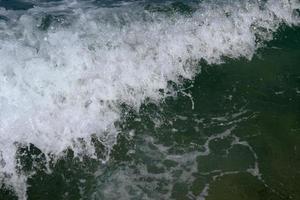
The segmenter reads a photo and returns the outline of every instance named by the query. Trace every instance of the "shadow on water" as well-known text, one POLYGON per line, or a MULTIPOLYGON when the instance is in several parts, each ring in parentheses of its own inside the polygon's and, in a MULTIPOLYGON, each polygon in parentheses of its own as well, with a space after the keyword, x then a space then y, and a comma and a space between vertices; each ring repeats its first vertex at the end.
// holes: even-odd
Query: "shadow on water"
POLYGON ((33 8, 34 4, 22 1, 14 0, 1 0, 0 3, 0 7, 3 7, 8 10, 29 10, 27 9, 33 8))

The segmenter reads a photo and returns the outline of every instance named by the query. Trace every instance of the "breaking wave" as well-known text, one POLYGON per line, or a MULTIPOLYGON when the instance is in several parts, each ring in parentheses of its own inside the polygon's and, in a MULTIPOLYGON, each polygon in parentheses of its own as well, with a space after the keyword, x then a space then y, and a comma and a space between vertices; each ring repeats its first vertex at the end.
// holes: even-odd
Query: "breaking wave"
POLYGON ((107 156, 103 159, 104 163, 109 157, 110 150, 115 143, 119 131, 116 124, 120 119, 123 104, 138 111, 141 105, 147 101, 157 103, 173 92, 169 82, 181 84, 183 80, 192 80, 201 70, 200 60, 210 64, 220 64, 226 56, 235 59, 242 58, 251 59, 257 49, 263 47, 265 41, 273 40, 273 33, 283 25, 294 26, 299 25, 299 2, 284 0, 223 2, 208 2, 186 4, 178 3, 150 4, 138 2, 121 2, 103 5, 92 1, 86 2, 65 0, 59 1, 34 3, 27 0, 24 9, 13 9, 7 6, 0 7, 0 177, 7 185, 11 185, 18 193, 19 198, 26 199, 26 176, 16 172, 16 152, 20 146, 34 145, 47 155, 60 156, 70 147, 78 156, 83 155, 96 156, 91 137, 97 137, 105 147, 107 156))

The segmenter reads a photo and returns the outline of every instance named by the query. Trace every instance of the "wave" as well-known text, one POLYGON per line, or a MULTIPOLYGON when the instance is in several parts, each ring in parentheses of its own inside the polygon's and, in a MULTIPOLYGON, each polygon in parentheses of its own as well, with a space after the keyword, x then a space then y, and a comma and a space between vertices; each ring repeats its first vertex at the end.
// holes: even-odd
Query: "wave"
MULTIPOLYGON (((169 82, 181 84, 183 80, 193 80, 196 75, 201 72, 201 67, 198 63, 202 60, 209 64, 218 64, 223 62, 225 57, 236 59, 242 58, 251 59, 257 49, 263 47, 265 42, 273 39, 273 35, 281 25, 299 26, 299 4, 295 1, 281 0, 234 2, 217 3, 209 1, 190 5, 169 3, 151 5, 139 2, 118 2, 118 5, 100 6, 94 1, 65 1, 41 2, 25 9, 14 9, 8 6, 0 8, 0 176, 2 180, 16 190, 20 199, 26 199, 26 175, 17 172, 16 153, 19 147, 32 144, 46 154, 58 157, 62 155, 66 149, 70 148, 79 156, 83 154, 95 156, 95 150, 90 138, 97 137, 105 145, 107 155, 103 162, 108 160, 110 150, 115 143, 119 131, 115 124, 119 120, 122 113, 121 106, 125 104, 136 110, 146 101, 159 102, 172 92, 169 82)), ((27 1, 26 5, 33 2, 27 1)))

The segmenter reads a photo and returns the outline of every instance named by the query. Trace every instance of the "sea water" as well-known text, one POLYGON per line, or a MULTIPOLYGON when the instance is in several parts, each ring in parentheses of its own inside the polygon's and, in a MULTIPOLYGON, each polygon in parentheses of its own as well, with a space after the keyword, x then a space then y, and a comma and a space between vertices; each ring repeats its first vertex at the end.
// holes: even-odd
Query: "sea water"
POLYGON ((300 2, 296 0, 232 0, 174 1, 60 0, 0 0, 0 178, 1 182, 0 199, 205 199, 299 199, 300 135, 300 2))

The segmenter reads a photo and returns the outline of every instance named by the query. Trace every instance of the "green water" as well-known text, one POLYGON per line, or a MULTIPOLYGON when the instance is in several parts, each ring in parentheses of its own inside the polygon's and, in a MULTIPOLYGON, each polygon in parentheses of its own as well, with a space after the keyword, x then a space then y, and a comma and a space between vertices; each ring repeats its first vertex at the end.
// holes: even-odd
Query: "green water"
MULTIPOLYGON (((66 151, 66 156, 55 162, 46 163, 46 156, 33 145, 19 150, 17 161, 19 165, 18 171, 29 176, 27 183, 27 195, 29 200, 51 200, 102 199, 106 200, 123 199, 141 200, 148 199, 167 199, 186 200, 190 199, 211 200, 300 200, 300 35, 300 28, 288 28, 283 26, 275 35, 275 39, 257 51, 252 60, 240 59, 235 61, 224 57, 224 64, 210 65, 201 60, 198 65, 201 71, 193 81, 182 80, 183 85, 177 85, 171 82, 169 84, 175 92, 166 97, 159 105, 146 101, 138 112, 124 104, 122 120, 116 124, 119 131, 117 143, 113 148, 108 161, 103 163, 98 159, 85 156, 80 159, 75 157, 71 149, 66 151)), ((161 12, 171 15, 178 12, 188 16, 194 10, 182 3, 175 3, 168 7, 144 6, 150 12, 161 12)), ((12 189, 2 185, 0 192, 0 200, 18 199, 12 189)), ((91 140, 95 144, 97 158, 103 158, 108 151, 96 137, 91 140)), ((31 8, 31 4, 20 5, 3 1, 8 9, 23 10, 31 8)), ((44 18, 40 28, 45 31, 54 19, 50 15, 44 18)))
MULTIPOLYGON (((201 72, 193 82, 185 82, 183 86, 169 85, 176 88, 177 94, 167 98, 159 105, 155 105, 150 102, 144 104, 138 113, 125 106, 123 119, 119 126, 120 132, 109 161, 101 164, 97 159, 85 158, 81 160, 74 158, 71 150, 68 151, 67 156, 56 163, 50 163, 51 173, 47 173, 45 158, 41 152, 33 146, 19 150, 27 156, 20 156, 21 165, 20 170, 28 174, 31 170, 36 172, 28 181, 28 199, 125 199, 200 199, 206 197, 207 200, 261 200, 300 199, 300 34, 300 30, 293 28, 282 28, 275 40, 267 44, 265 48, 259 50, 252 60, 227 60, 224 64, 213 66, 201 62, 201 72)), ((0 194, 0 199, 17 199, 9 189, 2 187, 0 194)), ((95 141, 99 158, 105 150, 96 139, 95 141)))

